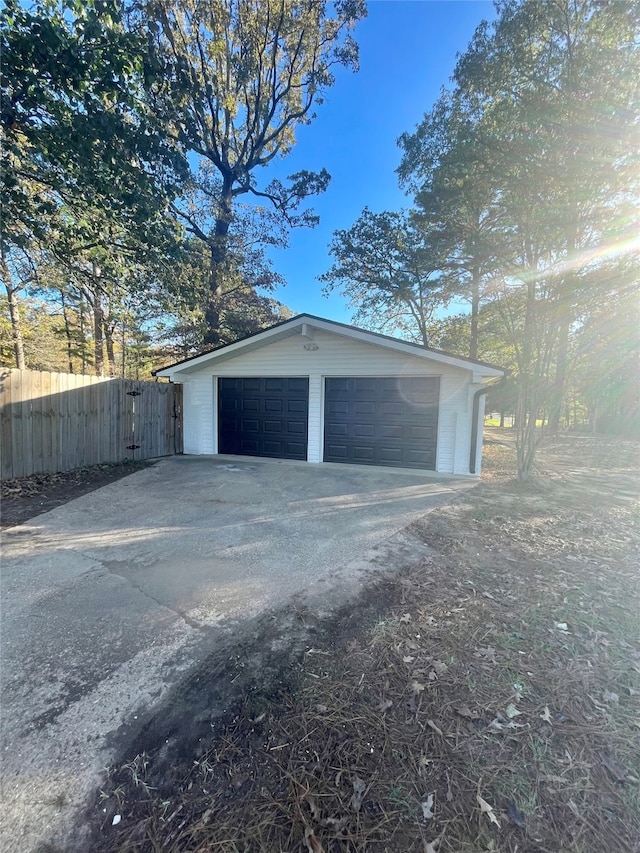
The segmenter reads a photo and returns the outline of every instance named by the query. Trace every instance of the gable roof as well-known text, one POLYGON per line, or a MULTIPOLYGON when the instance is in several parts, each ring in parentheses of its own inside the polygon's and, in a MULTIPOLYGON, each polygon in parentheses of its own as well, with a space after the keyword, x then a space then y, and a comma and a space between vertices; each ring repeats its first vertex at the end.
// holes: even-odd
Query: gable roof
POLYGON ((344 336, 368 344, 388 348, 415 357, 423 358, 471 371, 486 377, 503 377, 506 372, 503 368, 396 338, 383 334, 366 330, 350 325, 308 314, 300 314, 240 340, 214 348, 201 354, 177 362, 155 371, 153 375, 170 378, 195 372, 205 365, 230 358, 237 354, 249 352, 272 342, 297 334, 305 334, 305 326, 344 336))

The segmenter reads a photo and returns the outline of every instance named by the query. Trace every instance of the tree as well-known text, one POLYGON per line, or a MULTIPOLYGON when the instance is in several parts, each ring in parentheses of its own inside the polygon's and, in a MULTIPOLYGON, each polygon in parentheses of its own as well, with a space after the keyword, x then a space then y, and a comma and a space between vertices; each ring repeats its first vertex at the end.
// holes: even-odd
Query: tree
POLYGON ((137 237, 147 246, 165 240, 174 227, 166 215, 168 200, 174 197, 187 170, 178 150, 163 136, 141 97, 149 65, 146 39, 124 28, 121 4, 115 0, 67 0, 61 5, 43 0, 29 9, 14 0, 8 0, 1 13, 2 37, 3 87, 0 131, 5 160, 3 164, 3 214, 0 225, 2 275, 8 298, 17 366, 25 366, 21 337, 19 299, 35 281, 36 262, 44 250, 50 259, 53 250, 60 264, 75 264, 79 253, 111 249, 107 242, 114 229, 137 237), (72 248, 71 256, 63 258, 63 246, 72 248))
POLYGON ((121 4, 115 0, 66 0, 61 6, 48 0, 37 1, 31 11, 15 0, 7 0, 1 14, 3 77, 1 127, 4 154, 2 240, 5 245, 22 245, 33 235, 38 236, 61 199, 67 204, 99 204, 101 211, 129 220, 129 224, 148 227, 181 185, 187 167, 176 147, 169 141, 142 99, 145 76, 150 73, 146 39, 124 28, 121 4))
POLYGON ((337 231, 333 236, 330 251, 335 260, 333 266, 320 277, 327 292, 339 287, 348 298, 350 307, 355 309, 355 321, 361 325, 381 331, 398 331, 427 346, 436 310, 446 305, 450 296, 444 285, 442 275, 442 255, 437 242, 429 231, 419 226, 411 215, 404 213, 383 212, 376 214, 366 208, 351 229, 337 231))
POLYGON ((513 1, 499 3, 499 18, 493 27, 481 26, 453 76, 471 111, 479 116, 493 148, 501 151, 504 173, 500 204, 511 213, 510 233, 517 231, 530 247, 535 241, 538 267, 527 266, 526 277, 539 279, 544 299, 553 304, 553 311, 546 311, 549 334, 557 336, 552 368, 553 382, 548 386, 551 429, 557 428, 568 376, 570 335, 583 295, 584 272, 593 264, 595 247, 606 252, 606 241, 632 235, 629 202, 634 198, 637 212, 639 177, 636 154, 640 140, 637 117, 640 106, 637 81, 640 47, 640 19, 637 5, 631 2, 513 1))
POLYGON ((206 246, 209 256, 209 285, 205 310, 206 329, 205 344, 219 343, 226 277, 235 271, 228 238, 240 195, 268 201, 288 226, 313 225, 317 220, 310 212, 299 209, 305 199, 326 189, 329 173, 302 171, 290 176, 288 185, 274 179, 264 187, 258 183, 257 174, 276 158, 286 156, 295 143, 295 128, 312 121, 314 105, 322 102, 324 91, 334 83, 333 69, 338 66, 357 67, 357 47, 348 32, 365 12, 363 0, 340 0, 333 4, 335 17, 328 17, 324 0, 150 0, 143 5, 139 25, 148 26, 162 69, 150 91, 149 101, 160 120, 166 123, 171 139, 187 154, 209 164, 212 173, 203 182, 195 172, 192 182, 208 197, 212 220, 203 228, 185 205, 176 204, 174 210, 189 232, 206 246))
POLYGON ((413 134, 403 133, 397 141, 404 154, 397 171, 401 185, 414 194, 417 219, 438 235, 439 242, 447 257, 443 271, 457 295, 469 300, 471 307, 470 335, 467 354, 472 360, 479 357, 478 323, 483 287, 496 270, 498 248, 495 244, 496 222, 499 217, 498 197, 493 153, 483 142, 481 130, 473 116, 466 112, 464 103, 452 93, 444 91, 432 111, 425 115, 413 134))
POLYGON ((475 300, 473 263, 479 259, 484 262, 483 299, 493 301, 505 340, 512 347, 517 366, 517 447, 519 480, 530 477, 540 432, 535 428, 541 413, 556 427, 568 379, 571 338, 603 259, 612 260, 623 245, 632 246, 637 219, 640 175, 637 165, 639 104, 637 70, 640 51, 638 10, 636 3, 562 0, 506 0, 499 3, 496 23, 481 25, 456 66, 453 92, 446 94, 414 135, 401 137, 405 153, 399 174, 414 185, 417 203, 449 238, 449 261, 464 272, 475 300))

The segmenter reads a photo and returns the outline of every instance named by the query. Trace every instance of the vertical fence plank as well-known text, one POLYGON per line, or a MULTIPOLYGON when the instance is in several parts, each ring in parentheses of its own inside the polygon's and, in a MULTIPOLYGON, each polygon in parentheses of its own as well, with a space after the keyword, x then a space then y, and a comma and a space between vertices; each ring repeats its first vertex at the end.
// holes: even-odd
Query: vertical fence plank
POLYGON ((25 472, 34 472, 33 461, 33 430, 32 407, 32 371, 25 371, 21 378, 21 394, 22 426, 24 437, 23 451, 24 455, 24 468, 25 472))
POLYGON ((100 422, 100 428, 101 458, 103 462, 112 462, 114 458, 113 455, 113 445, 111 435, 111 402, 112 386, 115 380, 111 380, 102 384, 101 388, 99 416, 100 422))
POLYGON ((89 415, 88 426, 89 430, 88 441, 88 461, 84 464, 91 465, 97 464, 102 461, 99 457, 99 442, 98 438, 99 432, 99 406, 98 401, 101 382, 96 377, 96 381, 91 383, 89 387, 89 415))
POLYGON ((14 478, 25 476, 25 466, 24 462, 25 458, 24 447, 25 433, 23 429, 22 418, 22 371, 18 370, 11 370, 11 409, 12 431, 12 469, 14 478))
POLYGON ((51 397, 51 373, 45 370, 41 375, 41 427, 42 469, 45 473, 54 471, 52 455, 52 435, 53 431, 52 422, 51 397))
POLYGON ((67 445, 68 419, 67 374, 55 374, 56 379, 52 383, 52 399, 58 419, 57 452, 57 470, 63 471, 68 470, 66 467, 68 459, 67 445))
POLYGON ((120 462, 123 458, 123 444, 121 440, 121 412, 122 382, 118 378, 111 383, 110 396, 109 426, 110 430, 111 448, 111 458, 115 461, 120 462))
POLYGON ((31 407, 31 431, 32 453, 32 469, 34 473, 43 473, 43 426, 42 395, 42 373, 34 371, 30 373, 31 389, 30 393, 31 407))
POLYGON ((52 372, 48 374, 49 380, 49 394, 48 401, 49 423, 50 433, 47 447, 49 454, 47 471, 54 472, 61 470, 60 465, 60 429, 61 425, 60 400, 60 374, 52 372))
POLYGON ((81 455, 81 445, 84 439, 83 434, 83 425, 81 422, 81 416, 77 386, 78 378, 76 374, 69 374, 67 378, 68 431, 68 443, 67 447, 68 461, 68 465, 67 470, 72 470, 79 467, 81 455))
POLYGON ((11 385, 11 371, 3 368, 0 372, 0 476, 3 480, 13 478, 12 437, 11 385))

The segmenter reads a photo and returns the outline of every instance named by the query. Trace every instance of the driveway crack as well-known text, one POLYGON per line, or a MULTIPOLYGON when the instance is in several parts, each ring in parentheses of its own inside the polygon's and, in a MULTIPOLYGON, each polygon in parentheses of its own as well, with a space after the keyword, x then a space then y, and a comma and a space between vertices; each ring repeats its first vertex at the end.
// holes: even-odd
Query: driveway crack
POLYGON ((119 561, 113 561, 101 560, 100 563, 110 574, 121 578, 144 596, 158 605, 170 611, 183 620, 185 624, 194 629, 198 630, 202 630, 204 626, 189 616, 183 611, 171 606, 165 602, 162 601, 150 593, 125 574, 115 568, 116 567, 122 565, 119 561))

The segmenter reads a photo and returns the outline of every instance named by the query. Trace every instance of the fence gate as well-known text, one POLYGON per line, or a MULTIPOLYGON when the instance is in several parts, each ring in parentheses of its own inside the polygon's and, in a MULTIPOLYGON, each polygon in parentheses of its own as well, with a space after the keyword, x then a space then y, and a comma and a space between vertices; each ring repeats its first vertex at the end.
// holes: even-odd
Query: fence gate
POLYGON ((2 441, 0 470, 3 480, 38 473, 63 471, 103 463, 139 460, 182 453, 182 386, 170 383, 146 382, 23 370, 0 370, 0 436, 2 441))

